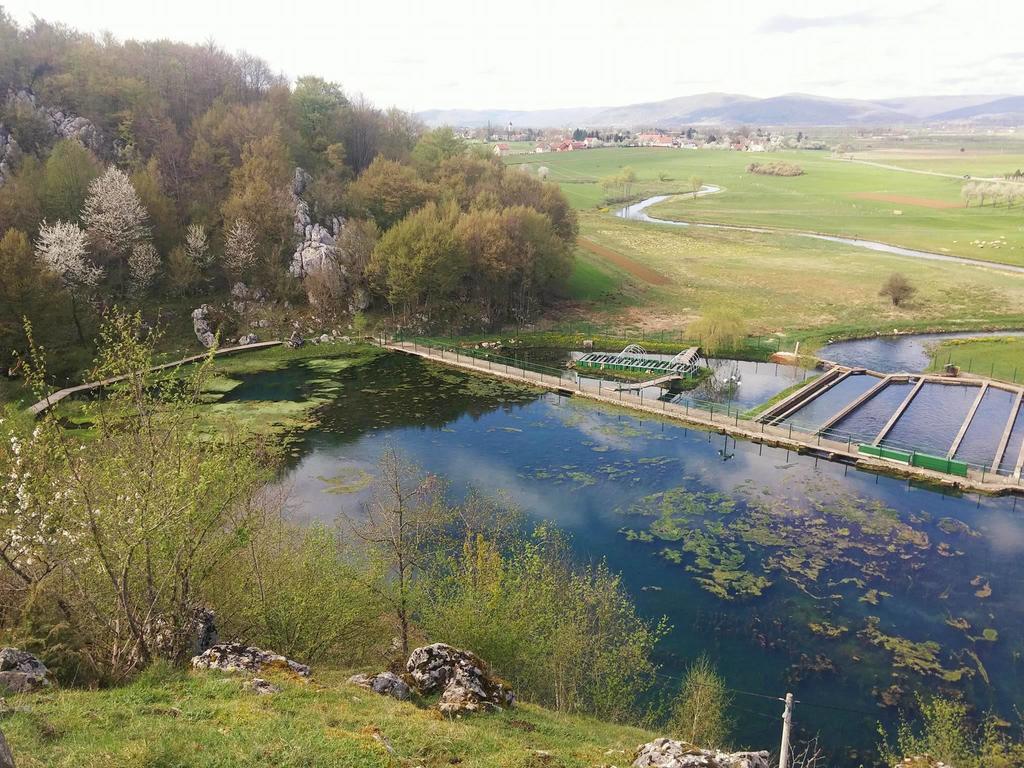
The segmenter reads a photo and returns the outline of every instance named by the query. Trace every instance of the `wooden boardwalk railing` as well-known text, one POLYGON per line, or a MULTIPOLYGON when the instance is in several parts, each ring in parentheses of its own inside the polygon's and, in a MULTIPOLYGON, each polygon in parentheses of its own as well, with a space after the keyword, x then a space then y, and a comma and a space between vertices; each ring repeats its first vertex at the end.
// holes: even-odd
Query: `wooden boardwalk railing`
POLYGON ((666 417, 749 441, 771 445, 853 464, 873 471, 923 479, 936 484, 997 494, 1012 492, 1024 493, 1018 477, 971 472, 966 479, 919 467, 899 464, 859 453, 858 445, 849 440, 841 442, 816 433, 805 432, 790 425, 784 427, 742 418, 738 411, 708 410, 690 405, 650 399, 624 390, 606 389, 592 380, 540 372, 517 366, 511 362, 498 362, 463 354, 458 351, 431 347, 408 341, 383 342, 385 349, 413 355, 470 371, 527 384, 666 417))
MULTIPOLYGON (((65 388, 51 393, 31 406, 27 410, 33 417, 37 417, 67 397, 83 392, 99 389, 127 378, 127 376, 117 376, 65 388)), ((282 341, 275 341, 259 342, 247 345, 238 345, 215 350, 213 354, 219 356, 266 348, 281 345, 282 341)), ((159 371, 200 361, 206 358, 208 353, 202 353, 171 362, 153 366, 149 371, 159 371)))

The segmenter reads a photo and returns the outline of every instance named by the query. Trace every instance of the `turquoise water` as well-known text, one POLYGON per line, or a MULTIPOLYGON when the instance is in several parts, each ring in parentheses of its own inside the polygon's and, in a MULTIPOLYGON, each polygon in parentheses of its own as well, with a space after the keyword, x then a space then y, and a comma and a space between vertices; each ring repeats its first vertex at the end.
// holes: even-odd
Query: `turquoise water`
MULTIPOLYGON (((793 690, 798 700, 797 737, 820 733, 838 765, 857 765, 874 745, 876 720, 892 723, 896 710, 882 701, 912 703, 914 692, 960 692, 982 710, 992 707, 1008 719, 1023 702, 1021 655, 1024 651, 1024 608, 1017 596, 1024 579, 1024 523, 1013 499, 954 496, 899 480, 612 409, 581 399, 521 390, 407 357, 387 356, 376 364, 339 372, 337 399, 320 410, 320 426, 305 435, 299 454, 280 482, 289 489, 293 513, 302 519, 332 521, 341 511, 357 511, 370 491, 351 479, 374 475, 381 451, 393 444, 427 471, 447 476, 456 497, 473 488, 507 495, 535 520, 552 520, 570 533, 581 559, 606 558, 623 576, 642 613, 653 618, 667 616, 674 629, 659 650, 664 696, 672 696, 687 662, 703 651, 713 657, 733 688, 773 697, 793 690), (983 629, 996 629, 996 640, 984 640, 983 629)), ((739 693, 735 698, 738 742, 767 749, 777 747, 779 703, 739 693)), ((236 400, 305 398, 301 370, 288 369, 248 378, 228 396, 236 400)), ((893 384, 897 403, 906 392, 893 384)))

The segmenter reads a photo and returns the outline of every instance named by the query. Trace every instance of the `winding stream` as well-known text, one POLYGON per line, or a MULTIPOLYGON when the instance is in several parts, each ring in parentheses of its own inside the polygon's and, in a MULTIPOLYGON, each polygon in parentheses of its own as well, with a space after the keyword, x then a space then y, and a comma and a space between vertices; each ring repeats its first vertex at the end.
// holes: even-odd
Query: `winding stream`
MULTIPOLYGON (((901 247, 875 241, 837 236, 797 230, 784 230, 750 226, 719 224, 657 218, 647 213, 647 208, 670 199, 673 195, 656 195, 618 210, 614 215, 624 219, 655 224, 740 231, 764 234, 790 235, 843 244, 859 248, 896 255, 928 260, 948 262, 1015 273, 1024 273, 1024 267, 901 247)), ((722 190, 718 187, 707 185, 701 190, 700 195, 717 193, 722 190)))

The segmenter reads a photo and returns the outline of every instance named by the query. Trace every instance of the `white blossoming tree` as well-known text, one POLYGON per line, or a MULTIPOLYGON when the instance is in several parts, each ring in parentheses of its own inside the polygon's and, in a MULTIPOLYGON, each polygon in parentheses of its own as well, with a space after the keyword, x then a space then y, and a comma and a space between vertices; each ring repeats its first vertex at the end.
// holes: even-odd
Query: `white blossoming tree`
POLYGON ((202 271, 207 270, 212 264, 212 255, 210 251, 207 233, 202 224, 188 224, 186 231, 185 244, 186 254, 191 262, 202 271))
POLYGON ((91 243, 97 252, 111 263, 123 288, 126 263, 138 244, 150 239, 149 217, 144 205, 127 175, 115 167, 110 167, 89 185, 89 192, 83 208, 82 221, 91 243))
POLYGON ((80 342, 86 343, 81 324, 79 304, 92 296, 103 277, 103 269, 93 263, 88 254, 86 233, 75 223, 58 221, 52 224, 42 222, 36 244, 36 254, 58 277, 70 295, 72 304, 72 314, 80 342))
POLYGON ((139 296, 144 294, 152 285, 161 267, 161 261, 160 256, 153 244, 147 241, 137 243, 128 259, 129 277, 129 288, 132 294, 139 296))
POLYGON ((227 233, 225 244, 224 262, 223 266, 226 273, 232 280, 240 280, 253 269, 256 263, 257 244, 253 227, 247 219, 240 217, 234 221, 227 233))

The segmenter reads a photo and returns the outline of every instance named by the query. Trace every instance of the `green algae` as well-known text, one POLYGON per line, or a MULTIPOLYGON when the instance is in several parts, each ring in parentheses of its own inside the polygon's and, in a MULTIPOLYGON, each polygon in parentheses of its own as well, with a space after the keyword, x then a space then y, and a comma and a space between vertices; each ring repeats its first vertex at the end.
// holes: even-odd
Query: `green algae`
POLYGON ((808 627, 813 634, 829 639, 836 639, 841 637, 849 631, 848 627, 840 625, 834 625, 825 620, 820 622, 809 622, 808 627))
POLYGON ((872 588, 867 591, 864 595, 859 598, 859 601, 875 606, 879 604, 882 598, 893 596, 887 592, 872 588))
POLYGON ((922 675, 938 677, 946 681, 955 682, 959 680, 965 675, 971 676, 975 671, 964 667, 953 669, 945 667, 940 660, 941 646, 935 641, 914 642, 906 638, 885 634, 879 629, 880 619, 874 616, 868 616, 865 620, 865 628, 857 634, 870 643, 889 652, 892 656, 894 667, 907 669, 922 675))
POLYGON ((361 468, 346 468, 333 477, 318 476, 318 480, 325 484, 324 492, 339 495, 357 493, 369 487, 373 482, 373 475, 361 468))

